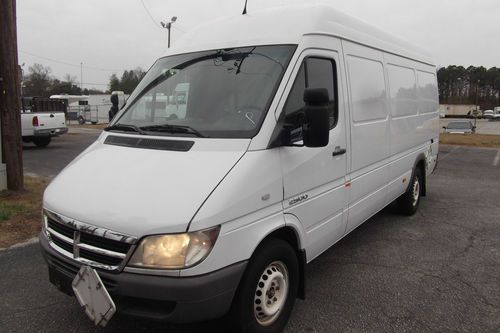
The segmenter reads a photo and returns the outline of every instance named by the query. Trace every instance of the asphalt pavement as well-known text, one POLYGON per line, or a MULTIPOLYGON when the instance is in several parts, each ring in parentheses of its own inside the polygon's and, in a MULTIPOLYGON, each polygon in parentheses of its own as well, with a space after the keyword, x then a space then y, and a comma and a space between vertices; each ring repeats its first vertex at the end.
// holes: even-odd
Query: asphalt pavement
MULTIPOLYGON (((496 157, 500 150, 449 146, 440 146, 438 170, 428 179, 428 196, 422 200, 418 213, 411 217, 399 216, 392 207, 388 207, 358 228, 307 266, 306 301, 298 300, 286 331, 293 332, 500 332, 500 167, 496 157)), ((143 321, 117 316, 104 328, 94 328, 75 299, 64 295, 48 282, 48 273, 37 244, 22 247, 0 252, 0 332, 196 332, 221 331, 224 319, 189 325, 172 325, 143 321)), ((78 143, 83 148, 88 141, 67 137, 68 143, 59 143, 66 148, 78 143)), ((49 168, 50 161, 39 162, 46 165, 50 174, 56 173, 63 161, 57 161, 58 168, 49 168)), ((33 167, 25 163, 27 169, 33 167)))
POLYGON ((84 149, 95 141, 101 132, 99 129, 94 129, 75 127, 70 127, 68 133, 58 137, 52 138, 51 143, 46 147, 38 147, 31 143, 23 143, 23 154, 24 170, 25 174, 33 176, 52 177, 56 175, 70 162, 81 153, 84 149))

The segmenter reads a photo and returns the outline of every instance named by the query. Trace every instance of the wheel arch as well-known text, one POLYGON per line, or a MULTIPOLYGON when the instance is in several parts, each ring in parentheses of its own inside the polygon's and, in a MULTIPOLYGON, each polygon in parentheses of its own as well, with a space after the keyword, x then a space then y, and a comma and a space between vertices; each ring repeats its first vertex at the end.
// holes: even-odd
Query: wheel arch
POLYGON ((413 175, 415 172, 415 170, 420 169, 422 178, 422 196, 426 196, 426 158, 424 154, 420 153, 415 160, 413 170, 413 175))
POLYGON ((268 234, 260 241, 258 245, 253 252, 252 257, 260 246, 267 241, 271 239, 279 239, 284 241, 288 243, 294 249, 297 256, 298 261, 299 265, 299 283, 297 296, 301 299, 305 299, 305 273, 307 261, 306 252, 301 246, 301 240, 298 231, 294 227, 287 225, 286 225, 274 230, 268 234))

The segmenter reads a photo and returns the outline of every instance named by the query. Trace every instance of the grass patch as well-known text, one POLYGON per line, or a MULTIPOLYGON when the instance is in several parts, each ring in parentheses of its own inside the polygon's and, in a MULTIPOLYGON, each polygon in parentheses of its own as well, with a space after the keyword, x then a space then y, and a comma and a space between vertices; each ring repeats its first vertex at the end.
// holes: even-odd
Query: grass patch
POLYGON ((25 177, 25 190, 17 192, 7 191, 0 192, 0 248, 5 248, 17 243, 27 240, 36 236, 41 231, 41 212, 43 192, 48 184, 48 180, 41 178, 25 177))
POLYGON ((25 209, 26 208, 23 204, 0 202, 0 223, 9 219, 15 214, 17 214, 22 213, 25 209))
POLYGON ((500 135, 473 134, 457 134, 441 133, 440 136, 440 143, 445 144, 470 146, 485 147, 500 148, 500 135))

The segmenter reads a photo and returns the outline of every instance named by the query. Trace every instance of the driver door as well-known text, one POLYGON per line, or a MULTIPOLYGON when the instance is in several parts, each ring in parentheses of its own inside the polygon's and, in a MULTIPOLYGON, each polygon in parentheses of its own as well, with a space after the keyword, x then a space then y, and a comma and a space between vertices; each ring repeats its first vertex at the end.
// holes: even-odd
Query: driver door
MULTIPOLYGON (((329 144, 325 147, 319 148, 297 147, 280 147, 280 154, 284 180, 284 212, 296 216, 301 222, 305 237, 304 245, 307 255, 307 261, 311 260, 328 248, 344 235, 346 221, 345 210, 347 206, 347 192, 346 177, 347 163, 346 150, 347 146, 346 133, 346 124, 343 99, 343 84, 340 80, 341 69, 338 52, 332 51, 309 49, 303 53, 297 64, 299 68, 296 72, 295 80, 291 80, 292 86, 287 97, 282 110, 287 126, 294 123, 300 116, 300 110, 304 106, 303 97, 305 88, 328 88, 330 100, 330 127, 329 144)), ((301 126, 292 129, 290 134, 293 143, 298 145, 302 144, 301 126)))

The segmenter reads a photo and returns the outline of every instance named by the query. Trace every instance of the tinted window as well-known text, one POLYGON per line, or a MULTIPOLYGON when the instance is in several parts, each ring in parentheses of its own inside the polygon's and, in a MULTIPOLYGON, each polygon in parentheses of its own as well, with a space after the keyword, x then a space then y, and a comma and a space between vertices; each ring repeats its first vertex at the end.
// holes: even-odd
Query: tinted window
POLYGON ((337 111, 336 76, 336 67, 333 60, 313 57, 310 57, 305 59, 301 66, 284 107, 285 121, 288 125, 292 125, 296 128, 292 133, 292 137, 293 141, 301 140, 301 126, 300 122, 303 115, 302 111, 305 105, 303 99, 305 88, 324 88, 328 89, 330 100, 330 128, 334 128, 337 111))

